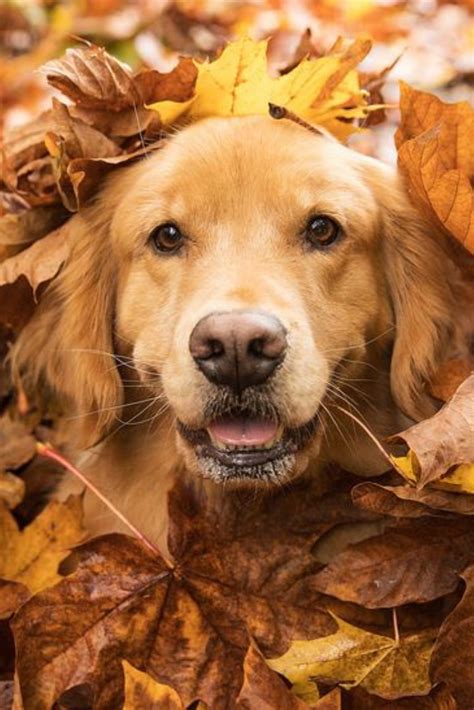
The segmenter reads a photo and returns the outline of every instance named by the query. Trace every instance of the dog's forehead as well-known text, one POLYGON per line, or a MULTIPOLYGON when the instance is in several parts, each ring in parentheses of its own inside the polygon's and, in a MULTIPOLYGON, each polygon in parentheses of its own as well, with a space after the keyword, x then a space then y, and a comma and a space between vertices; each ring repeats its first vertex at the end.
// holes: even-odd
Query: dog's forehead
POLYGON ((181 177, 184 161, 190 171, 219 174, 221 179, 244 176, 251 178, 252 173, 266 167, 274 168, 269 175, 275 174, 276 170, 285 168, 304 172, 317 170, 326 173, 343 162, 349 167, 357 162, 355 154, 337 142, 288 121, 278 121, 264 116, 250 116, 227 118, 213 118, 201 121, 185 129, 172 138, 162 153, 162 167, 171 176, 174 170, 181 177))

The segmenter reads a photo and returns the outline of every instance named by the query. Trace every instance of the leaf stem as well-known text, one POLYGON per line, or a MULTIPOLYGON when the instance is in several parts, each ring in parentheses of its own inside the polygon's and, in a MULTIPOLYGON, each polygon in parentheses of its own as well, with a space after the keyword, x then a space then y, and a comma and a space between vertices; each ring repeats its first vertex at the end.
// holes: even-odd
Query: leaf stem
POLYGON ((75 476, 111 510, 133 534, 139 540, 152 552, 162 558, 171 567, 173 567, 172 563, 164 557, 158 548, 114 506, 112 502, 77 468, 60 453, 49 444, 45 444, 40 442, 36 442, 36 448, 39 455, 52 460, 58 463, 75 476))

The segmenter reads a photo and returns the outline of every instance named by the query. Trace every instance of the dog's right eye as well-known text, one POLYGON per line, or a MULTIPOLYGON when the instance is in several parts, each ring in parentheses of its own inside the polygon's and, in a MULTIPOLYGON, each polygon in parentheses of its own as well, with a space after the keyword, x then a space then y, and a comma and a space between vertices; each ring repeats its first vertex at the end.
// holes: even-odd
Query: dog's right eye
POLYGON ((172 254, 178 252, 184 243, 184 238, 177 226, 170 223, 157 226, 150 234, 150 241, 157 252, 165 254, 172 254))

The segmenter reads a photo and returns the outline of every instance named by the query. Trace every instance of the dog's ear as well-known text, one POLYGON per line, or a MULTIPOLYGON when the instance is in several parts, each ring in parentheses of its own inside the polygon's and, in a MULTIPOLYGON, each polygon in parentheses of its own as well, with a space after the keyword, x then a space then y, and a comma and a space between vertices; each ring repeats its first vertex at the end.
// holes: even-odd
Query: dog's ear
POLYGON ((384 172, 384 179, 377 182, 374 188, 381 212, 383 238, 382 249, 387 286, 394 316, 395 334, 391 365, 391 384, 392 394, 399 407, 413 419, 417 420, 433 414, 436 408, 426 389, 427 382, 447 354, 456 311, 455 296, 457 277, 457 270, 450 258, 446 238, 435 226, 428 221, 411 205, 401 177, 384 172))
POLYGON ((12 370, 20 379, 27 392, 36 393, 46 389, 66 398, 74 410, 82 427, 82 444, 90 445, 99 439, 109 428, 120 410, 123 394, 122 383, 116 367, 113 352, 113 325, 116 276, 110 256, 109 221, 104 211, 85 210, 84 216, 74 216, 71 232, 71 253, 60 274, 47 289, 35 314, 20 336, 12 351, 12 370))

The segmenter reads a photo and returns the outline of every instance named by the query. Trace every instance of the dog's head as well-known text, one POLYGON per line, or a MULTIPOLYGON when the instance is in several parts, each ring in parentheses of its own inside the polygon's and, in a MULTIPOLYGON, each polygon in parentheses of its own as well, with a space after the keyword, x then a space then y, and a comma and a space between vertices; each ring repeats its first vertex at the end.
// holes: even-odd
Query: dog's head
POLYGON ((325 430, 335 426, 335 404, 347 404, 343 389, 368 365, 376 366, 390 358, 392 393, 400 408, 416 419, 425 407, 422 383, 433 367, 447 335, 450 305, 441 252, 426 233, 427 226, 408 202, 395 171, 301 127, 261 117, 204 120, 173 136, 159 152, 130 168, 115 173, 93 206, 83 212, 70 261, 45 297, 38 314, 21 339, 16 350, 17 365, 45 378, 74 401, 79 415, 97 411, 93 430, 110 428, 123 403, 122 418, 132 396, 145 402, 135 422, 151 420, 163 407, 170 411, 189 468, 215 480, 282 481, 306 468, 309 453, 316 454, 325 430))

